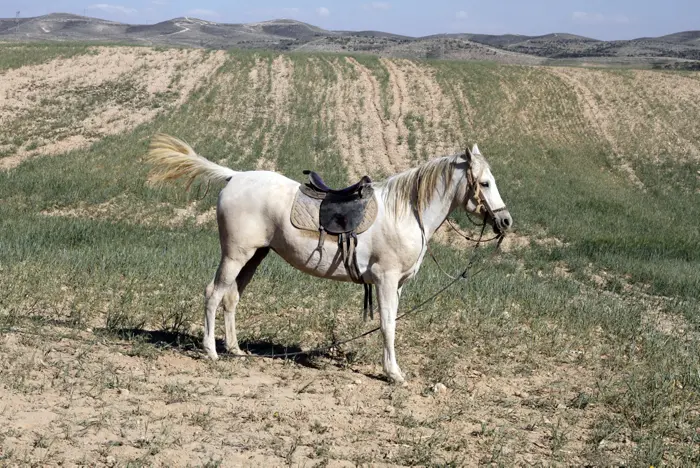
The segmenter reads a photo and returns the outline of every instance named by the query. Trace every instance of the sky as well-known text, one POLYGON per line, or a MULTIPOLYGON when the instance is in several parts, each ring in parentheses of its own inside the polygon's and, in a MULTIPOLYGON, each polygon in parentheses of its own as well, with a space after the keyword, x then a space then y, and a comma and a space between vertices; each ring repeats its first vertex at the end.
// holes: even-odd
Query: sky
POLYGON ((247 23, 279 18, 295 19, 333 30, 377 30, 411 36, 420 36, 442 33, 467 33, 540 35, 555 32, 566 32, 605 40, 657 36, 682 31, 700 29, 700 0, 417 0, 352 1, 348 0, 264 0, 252 1, 226 0, 87 0, 0 0, 0 17, 14 17, 18 10, 23 18, 57 12, 74 13, 133 24, 150 24, 180 16, 191 16, 207 20, 229 23, 247 23))

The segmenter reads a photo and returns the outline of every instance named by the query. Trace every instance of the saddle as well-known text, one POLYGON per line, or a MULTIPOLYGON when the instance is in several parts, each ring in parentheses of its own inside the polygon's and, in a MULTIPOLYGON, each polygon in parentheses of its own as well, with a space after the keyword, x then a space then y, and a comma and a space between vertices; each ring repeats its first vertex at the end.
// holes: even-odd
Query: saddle
POLYGON ((341 196, 349 196, 361 192, 361 189, 371 184, 371 180, 369 176, 366 175, 361 178, 360 181, 346 188, 335 190, 328 187, 323 180, 320 175, 313 171, 307 170, 302 171, 305 175, 309 175, 309 182, 307 185, 320 192, 329 193, 341 196))
POLYGON ((295 198, 291 214, 291 221, 294 226, 301 229, 319 232, 319 241, 317 249, 322 256, 326 234, 337 235, 343 262, 353 282, 363 284, 365 289, 364 311, 365 319, 368 314, 373 318, 371 285, 365 283, 358 268, 356 255, 357 235, 369 229, 377 217, 377 204, 370 177, 364 176, 356 183, 348 187, 340 189, 331 189, 316 172, 305 170, 304 174, 309 176, 309 181, 300 187, 295 198))
POLYGON ((318 174, 312 171, 305 170, 304 174, 309 175, 309 181, 302 190, 308 196, 322 200, 320 206, 318 230, 332 234, 339 235, 347 234, 355 235, 363 220, 368 202, 373 197, 373 189, 371 185, 371 179, 367 176, 363 176, 359 182, 348 187, 336 190, 329 188, 318 174))

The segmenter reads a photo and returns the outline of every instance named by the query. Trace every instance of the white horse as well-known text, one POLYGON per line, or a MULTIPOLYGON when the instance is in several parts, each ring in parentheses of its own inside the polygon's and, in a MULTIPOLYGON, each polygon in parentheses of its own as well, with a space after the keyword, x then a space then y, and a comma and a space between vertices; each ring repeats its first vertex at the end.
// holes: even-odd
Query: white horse
MULTIPOLYGON (((205 291, 205 313, 203 346, 211 360, 219 359, 215 348, 215 313, 222 299, 224 304, 225 340, 227 352, 243 355, 236 336, 235 311, 241 295, 270 248, 298 270, 319 277, 342 281, 351 281, 336 243, 326 241, 319 256, 317 234, 295 228, 290 221, 292 205, 300 183, 272 171, 236 171, 216 164, 198 155, 189 145, 171 136, 159 134, 151 142, 146 161, 154 165, 149 178, 153 183, 188 176, 190 185, 198 175, 207 181, 228 182, 218 195, 217 216, 221 249, 221 260, 214 278, 205 291)), ((373 184, 378 203, 377 219, 368 230, 358 235, 356 252, 358 269, 364 281, 376 287, 384 343, 383 370, 390 381, 399 383, 405 380, 397 362, 394 347, 396 317, 402 286, 417 273, 424 258, 428 241, 453 210, 460 207, 485 219, 498 234, 512 228, 512 219, 500 195, 488 164, 475 144, 473 149, 462 154, 438 158, 373 184)))

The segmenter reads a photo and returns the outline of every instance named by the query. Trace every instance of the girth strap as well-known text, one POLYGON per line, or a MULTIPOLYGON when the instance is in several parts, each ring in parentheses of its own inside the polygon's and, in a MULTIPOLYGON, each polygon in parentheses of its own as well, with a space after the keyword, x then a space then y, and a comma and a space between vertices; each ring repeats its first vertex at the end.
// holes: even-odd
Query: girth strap
POLYGON ((338 239, 339 248, 341 252, 343 263, 349 275, 353 282, 363 284, 364 288, 364 303, 363 318, 366 322, 368 315, 372 320, 374 319, 373 308, 373 296, 372 285, 365 283, 358 266, 356 248, 358 240, 355 232, 339 234, 338 239))
POLYGON ((363 319, 366 323, 368 315, 372 321, 374 319, 373 298, 373 292, 371 284, 364 283, 364 302, 363 319))

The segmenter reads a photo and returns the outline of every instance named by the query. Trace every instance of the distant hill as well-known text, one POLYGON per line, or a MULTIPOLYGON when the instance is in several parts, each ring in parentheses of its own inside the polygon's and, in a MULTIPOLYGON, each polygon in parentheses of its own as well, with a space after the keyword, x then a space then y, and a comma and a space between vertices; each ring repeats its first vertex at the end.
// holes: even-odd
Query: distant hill
POLYGON ((554 33, 540 36, 471 34, 442 34, 423 37, 410 37, 378 31, 331 31, 295 20, 281 19, 245 24, 230 24, 213 22, 190 17, 181 17, 150 25, 132 25, 95 18, 63 13, 56 13, 32 18, 0 19, 0 40, 11 41, 103 41, 159 45, 176 45, 212 48, 257 48, 279 50, 307 50, 337 52, 363 52, 391 56, 416 58, 475 59, 517 63, 539 63, 553 59, 574 59, 600 62, 638 59, 666 63, 693 61, 688 68, 695 68, 700 57, 700 31, 686 31, 655 38, 642 38, 630 40, 605 41, 564 33, 554 33))

